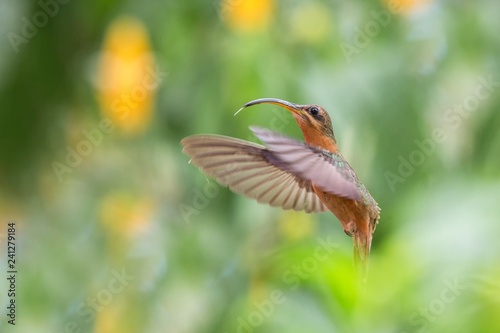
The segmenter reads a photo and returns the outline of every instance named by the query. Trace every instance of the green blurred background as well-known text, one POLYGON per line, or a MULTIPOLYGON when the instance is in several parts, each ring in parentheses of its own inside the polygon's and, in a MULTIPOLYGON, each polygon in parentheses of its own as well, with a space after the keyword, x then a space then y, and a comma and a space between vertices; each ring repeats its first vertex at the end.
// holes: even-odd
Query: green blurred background
POLYGON ((383 1, 278 1, 274 0, 156 1, 3 1, 0 5, 0 218, 1 224, 0 331, 5 332, 398 332, 500 332, 500 123, 499 2, 494 0, 470 1, 405 0, 383 1), (180 139, 194 133, 217 133, 255 141, 247 126, 257 125, 302 138, 290 114, 274 106, 258 106, 233 116, 234 112, 248 100, 271 96, 302 104, 315 103, 328 109, 341 150, 382 208, 381 220, 374 236, 369 281, 364 292, 356 287, 352 263, 352 244, 333 215, 281 211, 231 193, 204 176, 181 151, 180 139), (16 221, 17 263, 17 325, 7 324, 6 236, 8 221, 16 221))

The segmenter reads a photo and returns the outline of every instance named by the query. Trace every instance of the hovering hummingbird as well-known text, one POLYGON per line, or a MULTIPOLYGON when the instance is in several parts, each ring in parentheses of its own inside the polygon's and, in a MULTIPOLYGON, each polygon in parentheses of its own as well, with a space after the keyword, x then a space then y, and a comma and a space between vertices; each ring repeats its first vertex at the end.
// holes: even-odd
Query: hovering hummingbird
POLYGON ((191 162, 220 183, 235 192, 264 203, 286 209, 303 210, 309 213, 331 211, 341 223, 346 234, 353 237, 355 266, 360 271, 362 278, 366 279, 372 237, 380 216, 380 208, 339 150, 328 113, 319 105, 297 105, 283 100, 271 98, 263 98, 247 102, 238 112, 247 107, 264 103, 281 106, 292 113, 303 134, 305 143, 284 136, 268 130, 256 127, 249 127, 253 132, 266 146, 264 146, 238 139, 219 135, 195 135, 184 138, 181 143, 184 147, 183 152, 191 157, 191 162))

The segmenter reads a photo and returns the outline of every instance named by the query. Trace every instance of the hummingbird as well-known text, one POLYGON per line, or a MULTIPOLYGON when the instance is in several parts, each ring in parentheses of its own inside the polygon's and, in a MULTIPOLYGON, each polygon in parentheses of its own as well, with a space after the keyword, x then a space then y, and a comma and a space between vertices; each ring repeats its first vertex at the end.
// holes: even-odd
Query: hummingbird
POLYGON ((317 105, 298 105, 284 100, 273 98, 261 98, 246 103, 237 113, 248 107, 265 103, 279 106, 291 112, 302 132, 305 142, 301 142, 272 131, 257 127, 249 127, 255 135, 265 146, 231 137, 208 134, 193 135, 182 139, 183 152, 191 158, 191 162, 222 185, 237 193, 267 204, 287 210, 291 209, 313 213, 331 211, 341 223, 344 231, 348 236, 353 237, 354 249, 354 264, 362 279, 366 281, 372 237, 380 217, 380 208, 339 150, 335 137, 330 116, 325 109, 317 105))

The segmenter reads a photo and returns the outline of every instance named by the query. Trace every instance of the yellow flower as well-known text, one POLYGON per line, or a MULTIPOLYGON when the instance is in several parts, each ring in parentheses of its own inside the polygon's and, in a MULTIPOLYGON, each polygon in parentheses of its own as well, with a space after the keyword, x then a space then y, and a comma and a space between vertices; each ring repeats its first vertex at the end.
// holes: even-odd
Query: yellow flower
POLYGON ((247 32, 262 31, 269 26, 274 10, 274 0, 220 0, 220 12, 223 19, 226 20, 228 25, 235 30, 247 32))
POLYGON ((429 0, 384 0, 384 2, 389 10, 393 13, 396 14, 402 13, 407 14, 417 10, 426 5, 431 1, 429 0))
POLYGON ((115 300, 114 298, 110 304, 103 305, 105 304, 99 305, 103 308, 96 313, 95 325, 94 329, 94 333, 123 333, 133 331, 128 329, 129 325, 126 318, 130 318, 127 313, 125 303, 124 305, 123 295, 117 294, 119 295, 114 295, 115 300), (119 298, 118 300, 115 298, 119 298))
POLYGON ((155 64, 146 30, 141 22, 131 17, 122 17, 112 22, 105 36, 101 55, 99 60, 98 77, 98 98, 103 116, 108 117, 117 128, 127 133, 137 133, 143 131, 150 122, 155 92, 160 83, 155 73, 155 64))

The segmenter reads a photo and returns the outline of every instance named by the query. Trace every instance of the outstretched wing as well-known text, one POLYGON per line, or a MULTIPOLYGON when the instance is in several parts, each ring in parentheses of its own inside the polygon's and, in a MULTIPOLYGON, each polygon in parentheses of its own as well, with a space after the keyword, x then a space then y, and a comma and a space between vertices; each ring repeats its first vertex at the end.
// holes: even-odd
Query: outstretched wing
POLYGON ((332 153, 283 136, 268 130, 256 127, 249 127, 259 139, 264 142, 273 155, 276 160, 281 162, 275 163, 284 170, 302 179, 310 182, 322 190, 335 195, 348 198, 358 201, 361 197, 357 187, 357 177, 355 173, 341 155, 332 153))
POLYGON ((323 212, 328 210, 323 204, 313 190, 311 180, 305 179, 290 171, 285 162, 276 156, 274 152, 260 145, 237 139, 218 135, 193 135, 182 140, 181 143, 184 147, 183 151, 191 157, 191 162, 200 168, 208 175, 214 178, 221 184, 227 186, 233 191, 254 199, 261 203, 267 203, 272 206, 278 206, 284 209, 304 210, 309 213, 314 212, 323 212))

